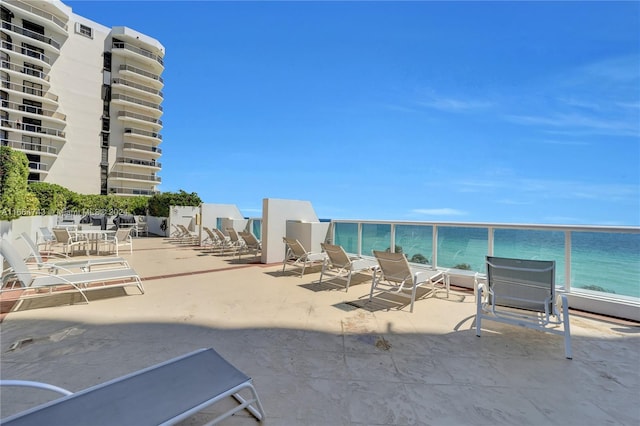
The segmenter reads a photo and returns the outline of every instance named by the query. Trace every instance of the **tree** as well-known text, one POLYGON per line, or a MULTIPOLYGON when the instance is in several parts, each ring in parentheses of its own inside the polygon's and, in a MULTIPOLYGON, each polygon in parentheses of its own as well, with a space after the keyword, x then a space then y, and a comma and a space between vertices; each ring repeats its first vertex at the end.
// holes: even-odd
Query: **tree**
POLYGON ((169 217, 169 210, 170 206, 198 206, 203 202, 195 192, 190 193, 190 194, 181 189, 178 193, 166 192, 154 195, 150 198, 148 203, 149 213, 151 216, 164 217, 169 217))
POLYGON ((28 161, 27 157, 23 152, 17 151, 5 146, 0 146, 0 220, 12 220, 22 216, 34 215, 39 214, 39 203, 37 198, 31 193, 27 191, 27 183, 29 172, 28 161))

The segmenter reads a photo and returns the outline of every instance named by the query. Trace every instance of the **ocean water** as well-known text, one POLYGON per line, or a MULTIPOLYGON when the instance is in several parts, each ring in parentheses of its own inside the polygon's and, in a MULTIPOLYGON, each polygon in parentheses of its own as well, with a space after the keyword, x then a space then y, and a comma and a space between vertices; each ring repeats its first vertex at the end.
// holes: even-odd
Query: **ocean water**
MULTIPOLYGON (((571 232, 571 288, 577 290, 594 291, 612 295, 640 298, 640 234, 593 232, 571 232)), ((565 231, 495 229, 494 234, 494 256, 556 261, 556 285, 565 286, 565 231)), ((486 273, 485 259, 488 249, 488 232, 486 228, 446 227, 438 227, 437 249, 437 266, 448 268, 456 267, 486 273)), ((420 263, 432 263, 433 227, 428 225, 395 225, 395 250, 404 252, 410 261, 420 263)), ((390 248, 391 224, 363 224, 362 235, 362 255, 371 255, 372 250, 386 250, 390 248)), ((343 246, 347 252, 358 253, 358 224, 335 222, 335 243, 343 246)))

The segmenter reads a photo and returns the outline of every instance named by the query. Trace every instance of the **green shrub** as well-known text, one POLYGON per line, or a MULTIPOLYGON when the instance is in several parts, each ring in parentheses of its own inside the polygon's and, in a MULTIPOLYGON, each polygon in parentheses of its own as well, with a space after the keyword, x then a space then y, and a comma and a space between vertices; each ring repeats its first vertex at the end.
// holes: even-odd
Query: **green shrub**
POLYGON ((29 171, 27 156, 23 152, 17 151, 5 146, 0 146, 0 220, 12 220, 22 216, 36 215, 40 213, 40 206, 37 198, 29 194, 27 190, 27 183, 29 171))
POLYGON ((149 214, 152 216, 165 217, 169 217, 169 210, 170 206, 199 206, 202 202, 199 196, 194 192, 190 194, 180 189, 178 193, 165 192, 151 196, 148 201, 149 214))

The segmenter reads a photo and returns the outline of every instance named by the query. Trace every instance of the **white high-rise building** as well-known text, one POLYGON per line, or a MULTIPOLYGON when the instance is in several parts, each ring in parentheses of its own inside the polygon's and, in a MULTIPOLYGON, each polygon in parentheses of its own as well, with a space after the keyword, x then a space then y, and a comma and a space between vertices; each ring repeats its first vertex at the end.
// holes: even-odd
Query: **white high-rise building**
POLYGON ((29 160, 29 180, 54 183, 83 194, 153 195, 160 181, 161 129, 164 48, 157 40, 126 27, 109 28, 75 14, 70 7, 57 0, 1 0, 1 26, 0 70, 1 82, 0 139, 2 144, 24 152, 29 160))

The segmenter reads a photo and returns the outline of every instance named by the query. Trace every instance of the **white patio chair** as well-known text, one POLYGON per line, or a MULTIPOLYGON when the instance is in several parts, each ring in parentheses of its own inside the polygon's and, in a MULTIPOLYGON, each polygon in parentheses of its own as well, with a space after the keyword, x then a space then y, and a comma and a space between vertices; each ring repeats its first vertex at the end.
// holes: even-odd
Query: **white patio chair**
POLYGON ((56 245, 58 244, 62 245, 63 252, 67 255, 72 254, 76 248, 84 248, 85 252, 87 251, 87 240, 80 235, 75 235, 71 233, 68 229, 64 228, 54 228, 53 230, 56 240, 56 245))
POLYGON ((523 327, 564 336, 565 357, 570 360, 572 356, 569 316, 566 294, 556 295, 555 288, 555 261, 527 260, 487 256, 487 284, 482 283, 478 285, 477 305, 475 326, 477 336, 481 336, 482 320, 490 320, 523 327))
POLYGON ((288 265, 300 267, 300 278, 304 275, 305 270, 307 266, 311 266, 315 264, 319 264, 323 263, 326 257, 326 253, 318 253, 308 252, 297 239, 283 237, 283 241, 286 246, 286 253, 283 262, 283 267, 282 271, 284 274, 287 263, 288 265))
POLYGON ((394 253, 374 250, 373 253, 378 263, 379 268, 374 272, 369 299, 371 301, 374 291, 378 291, 397 295, 410 298, 410 312, 413 312, 414 304, 416 297, 418 287, 428 286, 432 288, 432 293, 439 289, 446 289, 447 299, 449 296, 449 289, 448 282, 445 278, 443 271, 423 268, 412 268, 403 253, 394 253))
POLYGON ((362 271, 371 270, 377 265, 376 261, 369 259, 365 259, 359 256, 349 256, 344 250, 342 246, 325 243, 321 243, 321 247, 327 256, 324 261, 319 281, 320 284, 325 276, 331 275, 335 278, 344 279, 346 283, 345 291, 348 291, 352 276, 354 274, 362 271))
POLYGON ((132 255, 133 244, 133 240, 131 236, 132 228, 128 227, 126 228, 118 228, 114 235, 105 234, 105 239, 104 243, 108 246, 108 250, 114 250, 117 257, 118 256, 120 247, 129 247, 130 253, 132 255))

